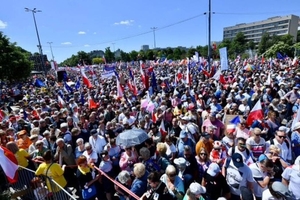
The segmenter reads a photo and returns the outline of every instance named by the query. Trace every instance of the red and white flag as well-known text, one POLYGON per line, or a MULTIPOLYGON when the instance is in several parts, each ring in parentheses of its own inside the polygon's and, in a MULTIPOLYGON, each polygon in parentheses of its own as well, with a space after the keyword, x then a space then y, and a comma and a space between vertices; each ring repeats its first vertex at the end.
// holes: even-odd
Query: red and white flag
POLYGON ((66 105, 64 100, 58 95, 58 103, 61 108, 62 108, 66 105))
POLYGON ((98 104, 93 100, 89 94, 88 93, 88 97, 89 109, 96 109, 98 106, 98 104))
POLYGON ((152 122, 155 124, 157 121, 157 119, 154 111, 152 111, 152 122))
POLYGON ((18 168, 18 164, 17 160, 12 152, 7 149, 4 147, 0 146, 0 160, 1 160, 0 164, 4 172, 7 177, 8 181, 11 183, 16 183, 18 179, 18 172, 17 174, 18 168))
POLYGON ((160 132, 162 136, 162 138, 165 138, 168 133, 165 129, 165 127, 164 120, 162 119, 159 129, 160 132))
POLYGON ((255 120, 262 120, 264 117, 263 111, 261 105, 261 101, 260 98, 252 109, 249 114, 246 122, 248 126, 251 126, 255 120))
POLYGON ((92 88, 94 86, 92 84, 89 80, 84 71, 84 67, 80 67, 80 70, 83 82, 88 88, 92 88))
POLYGON ((292 62, 293 67, 294 66, 298 64, 298 61, 296 56, 295 56, 292 62))
POLYGON ((117 84, 117 98, 122 98, 124 96, 123 89, 120 84, 119 80, 117 79, 116 78, 117 84))

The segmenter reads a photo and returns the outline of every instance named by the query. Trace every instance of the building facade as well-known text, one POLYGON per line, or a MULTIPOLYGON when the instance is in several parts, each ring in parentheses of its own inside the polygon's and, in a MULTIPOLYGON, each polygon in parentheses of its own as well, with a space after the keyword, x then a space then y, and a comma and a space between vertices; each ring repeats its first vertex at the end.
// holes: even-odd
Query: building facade
POLYGON ((149 45, 142 45, 141 48, 141 50, 145 51, 149 50, 149 45))
POLYGON ((295 42, 297 39, 297 34, 299 23, 299 16, 291 15, 287 15, 289 16, 278 16, 266 19, 266 20, 249 23, 246 23, 238 24, 234 26, 226 27, 223 30, 223 39, 227 39, 231 40, 235 38, 236 34, 240 32, 244 33, 245 36, 247 40, 251 40, 255 42, 260 42, 262 35, 266 32, 270 34, 271 35, 279 35, 277 36, 284 35, 288 34, 292 36, 295 42))

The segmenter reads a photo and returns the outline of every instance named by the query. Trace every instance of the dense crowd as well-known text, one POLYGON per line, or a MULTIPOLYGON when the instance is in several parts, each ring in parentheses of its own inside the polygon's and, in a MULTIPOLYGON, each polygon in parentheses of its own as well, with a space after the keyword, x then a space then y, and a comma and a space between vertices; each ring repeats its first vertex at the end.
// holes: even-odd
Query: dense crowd
MULTIPOLYGON (((256 66, 248 70, 241 62, 231 62, 230 69, 221 72, 222 79, 213 76, 219 69, 217 62, 209 72, 204 67, 198 67, 199 63, 188 69, 189 65, 152 64, 151 68, 135 66, 117 68, 124 95, 119 96, 115 78, 107 79, 100 79, 102 69, 93 69, 90 80, 94 79, 94 87, 88 88, 81 80, 79 89, 76 85, 65 86, 69 81, 77 82, 79 76, 72 72, 66 74, 65 83, 57 84, 55 77, 37 77, 47 83, 45 88, 36 87, 33 80, 20 83, 1 82, 1 109, 0 139, 1 145, 9 150, 16 156, 19 165, 34 170, 36 176, 43 174, 51 178, 64 188, 74 188, 79 199, 136 199, 135 194, 139 199, 156 200, 192 200, 241 199, 245 200, 300 199, 300 125, 298 113, 300 102, 300 75, 297 71, 298 65, 288 60, 274 60, 269 63, 256 60, 248 60, 248 64, 256 66), (148 138, 137 144, 126 145, 118 143, 118 137, 128 131, 133 134, 147 134, 148 138), (247 119, 258 101, 264 116, 248 123, 247 119), (132 92, 132 85, 128 86, 128 80, 133 74, 138 93, 132 92), (140 76, 142 71, 150 78, 148 86, 140 76), (93 194, 87 197, 84 191, 90 190, 93 194), (226 120, 237 116, 236 120, 226 120)), ((32 177, 32 182, 37 181, 37 177, 32 177)), ((49 192, 63 192, 59 189, 49 192)))

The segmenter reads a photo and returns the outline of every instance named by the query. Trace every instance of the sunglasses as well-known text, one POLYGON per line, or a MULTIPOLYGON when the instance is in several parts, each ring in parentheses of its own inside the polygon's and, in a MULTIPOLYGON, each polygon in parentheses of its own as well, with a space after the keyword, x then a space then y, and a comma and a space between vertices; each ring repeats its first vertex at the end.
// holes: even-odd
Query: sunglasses
POLYGON ((286 136, 281 136, 277 135, 280 139, 284 138, 285 140, 286 136))
POLYGON ((200 155, 208 156, 207 155, 206 153, 200 153, 200 155))
POLYGON ((244 143, 240 143, 239 146, 242 148, 246 148, 246 145, 244 143))
POLYGON ((273 152, 269 152, 271 156, 272 155, 277 155, 277 153, 273 152))

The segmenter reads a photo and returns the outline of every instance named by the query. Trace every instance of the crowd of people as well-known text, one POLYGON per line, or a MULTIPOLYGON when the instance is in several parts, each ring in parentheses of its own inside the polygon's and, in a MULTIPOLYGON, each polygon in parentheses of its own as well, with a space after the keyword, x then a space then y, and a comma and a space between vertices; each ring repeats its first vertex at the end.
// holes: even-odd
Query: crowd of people
MULTIPOLYGON (((300 102, 300 75, 297 71, 299 65, 287 60, 274 60, 270 62, 249 59, 248 63, 256 67, 246 71, 242 62, 231 62, 230 69, 221 72, 222 80, 213 76, 219 69, 218 63, 207 71, 197 63, 192 67, 179 64, 154 64, 150 67, 140 66, 120 67, 115 69, 119 76, 124 94, 121 98, 118 93, 119 89, 115 78, 101 79, 101 70, 95 68, 89 79, 94 79, 93 87, 88 88, 82 80, 79 85, 64 85, 69 81, 77 82, 79 75, 75 73, 68 73, 64 83, 59 84, 53 76, 38 77, 46 82, 46 88, 36 87, 32 79, 21 83, 1 82, 1 106, 0 143, 15 155, 20 166, 35 170, 35 176, 30 180, 34 183, 39 175, 44 175, 54 179, 62 188, 74 188, 79 199, 117 199, 126 200, 130 199, 157 200, 214 200, 221 199, 243 200, 300 199, 300 125, 298 113, 300 102), (140 128, 148 134, 148 139, 137 145, 127 146, 118 143, 118 136, 124 132, 140 128), (264 117, 255 119, 250 125, 247 119, 257 102, 261 102, 261 107, 264 117), (133 73, 138 94, 134 94, 127 84, 133 73), (225 119, 230 116, 239 116, 237 122, 229 122, 225 119), (141 75, 150 77, 147 85, 141 75), (97 105, 90 106, 91 101, 97 105)), ((53 189, 49 192, 57 193, 62 192, 59 188, 53 189)))

